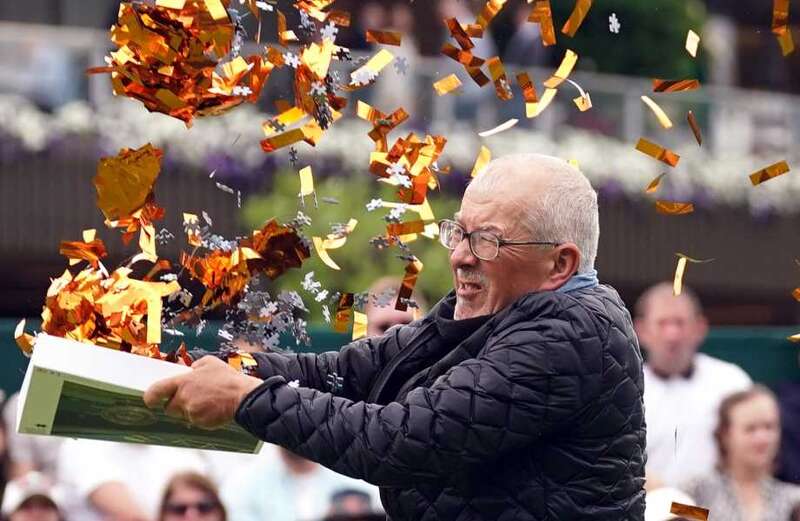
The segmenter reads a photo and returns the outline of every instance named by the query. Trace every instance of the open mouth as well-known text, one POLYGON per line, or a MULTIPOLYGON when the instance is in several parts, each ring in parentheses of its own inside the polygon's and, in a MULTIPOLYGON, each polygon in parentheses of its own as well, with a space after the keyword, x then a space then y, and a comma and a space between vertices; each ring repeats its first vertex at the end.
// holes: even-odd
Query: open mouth
POLYGON ((460 296, 468 296, 473 295, 483 289, 481 285, 476 283, 471 282, 459 281, 457 287, 457 294, 460 296))

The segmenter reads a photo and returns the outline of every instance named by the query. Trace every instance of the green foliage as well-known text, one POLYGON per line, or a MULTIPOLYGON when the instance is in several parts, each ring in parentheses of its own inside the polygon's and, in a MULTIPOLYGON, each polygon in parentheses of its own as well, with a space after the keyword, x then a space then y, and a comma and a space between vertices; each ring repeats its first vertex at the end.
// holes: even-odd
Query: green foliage
MULTIPOLYGON (((559 47, 572 49, 580 55, 579 68, 586 68, 587 62, 592 62, 597 72, 667 78, 703 78, 705 67, 704 52, 699 52, 695 60, 685 51, 685 40, 689 28, 701 34, 706 15, 703 3, 696 0, 611 0, 595 1, 587 16, 573 39, 560 32, 562 25, 568 18, 575 4, 574 0, 551 2, 559 47), (620 33, 616 34, 610 32, 608 18, 614 12, 621 23, 620 33)), ((564 53, 558 52, 558 60, 564 53)))
MULTIPOLYGON (((359 221, 344 247, 329 252, 334 261, 341 267, 341 271, 333 270, 322 263, 314 252, 300 270, 293 270, 275 281, 275 289, 292 289, 300 291, 307 303, 311 302, 301 290, 300 281, 307 272, 314 271, 316 280, 320 281, 323 287, 332 291, 360 292, 366 290, 378 278, 389 275, 402 278, 406 262, 396 257, 401 251, 395 247, 379 251, 368 243, 370 238, 384 234, 386 223, 382 217, 388 213, 388 209, 379 209, 369 213, 366 209, 366 202, 379 197, 386 201, 396 201, 392 188, 366 174, 332 177, 314 181, 320 206, 314 209, 312 197, 307 197, 305 210, 300 205, 296 195, 299 189, 299 177, 292 170, 285 170, 276 174, 274 186, 270 192, 248 198, 243 206, 242 219, 249 228, 257 228, 268 218, 277 217, 281 223, 294 218, 299 208, 312 219, 312 226, 303 230, 306 237, 323 236, 331 232, 331 223, 345 223, 352 217, 359 221), (334 197, 340 204, 331 204, 321 201, 322 197, 334 197)), ((416 285, 429 302, 434 302, 452 289, 447 252, 436 240, 420 237, 415 241, 408 244, 425 265, 416 285)), ((459 202, 455 197, 432 190, 429 195, 432 208, 437 219, 450 216, 457 210, 459 202)), ((414 220, 416 213, 407 210, 403 220, 414 220)), ((312 320, 319 322, 321 318, 318 310, 312 310, 312 320)))

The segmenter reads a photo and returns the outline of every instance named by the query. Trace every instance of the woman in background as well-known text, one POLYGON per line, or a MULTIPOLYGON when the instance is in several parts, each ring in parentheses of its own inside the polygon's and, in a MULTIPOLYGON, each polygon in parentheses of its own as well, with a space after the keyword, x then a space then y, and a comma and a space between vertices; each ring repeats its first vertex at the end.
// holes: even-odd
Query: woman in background
POLYGON ((176 474, 167 484, 160 508, 159 521, 227 521, 227 513, 219 497, 217 489, 211 480, 200 474, 192 472, 176 474))
POLYGON ((697 505, 710 510, 709 521, 787 521, 791 519, 792 509, 800 500, 800 487, 779 481, 773 475, 780 442, 780 420, 777 402, 772 392, 765 387, 757 385, 747 390, 735 393, 723 400, 719 409, 718 425, 715 434, 718 450, 717 470, 711 474, 692 480, 682 488, 695 499, 697 505))

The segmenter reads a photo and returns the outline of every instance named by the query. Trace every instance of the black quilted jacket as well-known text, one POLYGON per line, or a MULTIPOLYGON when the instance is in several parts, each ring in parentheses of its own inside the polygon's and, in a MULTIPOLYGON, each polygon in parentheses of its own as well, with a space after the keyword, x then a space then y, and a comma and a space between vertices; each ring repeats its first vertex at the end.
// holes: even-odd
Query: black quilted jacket
POLYGON ((235 419, 258 438, 280 445, 336 471, 378 485, 386 512, 393 521, 465 520, 643 520, 644 503, 645 426, 642 397, 643 387, 642 360, 629 315, 615 291, 605 285, 567 293, 544 292, 528 294, 494 316, 453 322, 453 294, 443 299, 427 317, 410 325, 392 328, 382 337, 351 343, 340 351, 322 354, 257 354, 263 384, 243 400, 235 419))

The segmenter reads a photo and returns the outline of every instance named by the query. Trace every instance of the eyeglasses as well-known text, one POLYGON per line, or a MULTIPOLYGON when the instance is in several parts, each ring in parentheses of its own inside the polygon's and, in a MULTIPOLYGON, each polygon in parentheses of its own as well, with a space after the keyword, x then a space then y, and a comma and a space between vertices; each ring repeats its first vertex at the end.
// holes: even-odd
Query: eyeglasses
POLYGON ((476 258, 486 261, 490 261, 496 258, 499 254, 500 247, 510 245, 538 245, 559 246, 561 243, 547 241, 513 241, 501 239, 493 233, 481 230, 477 230, 467 233, 463 227, 455 221, 449 220, 443 220, 439 222, 439 237, 441 244, 449 250, 455 250, 464 238, 468 239, 469 247, 471 252, 476 258))
POLYGON ((179 516, 184 516, 190 509, 194 509, 200 514, 208 514, 214 512, 219 508, 219 504, 217 502, 209 501, 203 501, 195 503, 169 503, 164 507, 165 513, 171 514, 179 516))

